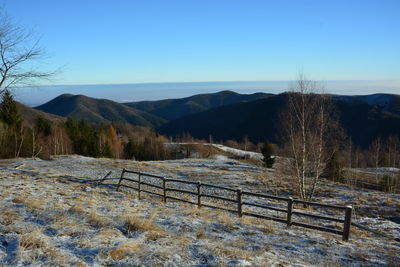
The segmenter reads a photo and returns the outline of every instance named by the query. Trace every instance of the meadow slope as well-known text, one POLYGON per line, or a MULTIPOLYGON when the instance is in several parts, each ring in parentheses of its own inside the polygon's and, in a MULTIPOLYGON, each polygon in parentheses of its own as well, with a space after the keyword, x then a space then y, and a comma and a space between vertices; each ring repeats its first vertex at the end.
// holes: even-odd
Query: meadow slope
POLYGON ((302 266, 373 265, 382 266, 399 263, 400 247, 397 239, 400 232, 399 225, 384 218, 388 214, 399 213, 400 200, 399 195, 358 189, 323 181, 316 199, 325 203, 350 204, 355 205, 355 221, 385 233, 388 237, 383 237, 353 228, 350 242, 342 242, 340 236, 296 227, 288 228, 283 224, 246 217, 239 218, 234 214, 172 201, 163 204, 159 198, 145 195, 138 201, 136 193, 126 191, 116 192, 113 186, 93 186, 76 182, 80 180, 99 179, 111 170, 111 178, 118 178, 123 167, 180 179, 196 180, 279 195, 295 195, 293 181, 280 170, 284 163, 278 162, 274 171, 223 157, 157 162, 143 162, 89 158, 78 156, 58 156, 50 160, 16 159, 0 160, 0 265, 11 266, 19 265, 76 266, 107 265, 125 266, 136 265, 152 266, 156 265, 173 266, 215 266, 219 265, 236 266, 302 266))

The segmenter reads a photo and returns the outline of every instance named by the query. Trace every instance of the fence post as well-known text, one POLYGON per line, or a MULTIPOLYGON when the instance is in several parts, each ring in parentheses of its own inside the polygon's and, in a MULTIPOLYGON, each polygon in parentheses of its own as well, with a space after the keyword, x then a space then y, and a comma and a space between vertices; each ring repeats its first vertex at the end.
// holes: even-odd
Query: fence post
POLYGON ((201 208, 201 182, 199 181, 197 185, 197 195, 198 199, 197 200, 198 208, 201 208))
POLYGON ((99 186, 101 184, 106 180, 104 179, 107 179, 110 174, 111 176, 112 171, 110 171, 99 181, 98 181, 96 185, 99 186))
POLYGON ((138 198, 140 201, 141 187, 141 174, 138 174, 138 183, 139 181, 138 186, 138 198))
POLYGON ((292 223, 292 219, 293 205, 293 198, 291 197, 290 196, 288 200, 287 213, 287 227, 290 227, 292 223))
POLYGON ((165 178, 161 179, 163 180, 163 201, 165 204, 167 200, 166 199, 166 179, 165 178))
POLYGON ((242 217, 242 190, 240 188, 237 190, 237 194, 238 210, 238 216, 241 217, 242 217))
POLYGON ((344 241, 348 241, 350 234, 351 219, 352 215, 352 206, 350 205, 348 206, 346 206, 345 215, 344 225, 343 230, 343 235, 342 240, 344 241))
POLYGON ((116 191, 118 191, 120 187, 122 179, 123 179, 123 176, 125 172, 125 168, 124 167, 121 173, 121 174, 117 187, 116 191))

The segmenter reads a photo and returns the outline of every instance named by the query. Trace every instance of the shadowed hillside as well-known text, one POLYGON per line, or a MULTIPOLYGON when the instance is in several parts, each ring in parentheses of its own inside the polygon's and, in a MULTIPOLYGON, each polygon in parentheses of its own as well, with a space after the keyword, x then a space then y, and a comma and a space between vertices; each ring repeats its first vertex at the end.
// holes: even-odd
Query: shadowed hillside
MULTIPOLYGON (((229 91, 223 91, 218 93, 197 95, 180 99, 169 99, 157 101, 149 101, 121 104, 108 100, 91 98, 81 95, 64 94, 37 108, 42 111, 64 117, 70 116, 76 120, 84 119, 92 123, 111 122, 120 122, 149 127, 156 127, 159 133, 170 136, 188 133, 197 138, 208 139, 210 134, 217 140, 224 140, 235 139, 239 141, 246 136, 253 142, 262 142, 266 140, 276 143, 282 143, 280 115, 287 105, 287 93, 275 95, 259 93, 247 95, 239 94, 229 91)), ((353 96, 333 95, 333 101, 340 121, 355 146, 366 147, 378 136, 385 137, 395 134, 400 134, 400 96, 388 94, 375 94, 362 96, 353 96)))
POLYGON ((24 121, 27 125, 32 126, 39 117, 44 118, 48 120, 54 122, 52 123, 63 121, 64 119, 62 117, 44 112, 27 106, 18 102, 17 101, 18 108, 24 121))
POLYGON ((167 120, 173 120, 192 114, 208 110, 209 109, 225 105, 242 102, 246 102, 268 97, 273 94, 258 93, 250 94, 241 94, 230 91, 221 91, 221 92, 209 94, 201 94, 179 99, 169 99, 157 101, 146 101, 127 103, 123 103, 127 106, 142 110, 167 120))
POLYGON ((392 113, 396 115, 400 115, 400 95, 386 94, 374 94, 370 95, 348 96, 340 95, 333 96, 338 100, 342 100, 348 103, 353 105, 358 104, 366 104, 379 107, 384 112, 392 113))
MULTIPOLYGON (((279 127, 280 123, 280 115, 287 103, 287 94, 284 93, 266 98, 244 103, 238 103, 224 106, 188 116, 167 123, 158 128, 159 132, 166 135, 173 136, 184 133, 189 133, 196 138, 207 139, 210 134, 217 140, 224 140, 233 139, 240 140, 247 135, 252 142, 261 142, 267 140, 276 143, 281 143, 281 133, 279 127)), ((352 139, 354 144, 358 146, 364 147, 368 146, 373 139, 378 136, 388 136, 392 134, 400 134, 399 96, 395 95, 373 95, 371 96, 334 96, 333 99, 341 122, 347 133, 352 139)))
POLYGON ((36 107, 36 109, 63 117, 71 117, 77 120, 85 119, 89 122, 95 123, 108 122, 127 122, 135 125, 152 127, 161 125, 164 121, 164 120, 153 115, 118 103, 110 100, 102 99, 96 99, 81 95, 76 95, 64 94, 40 106, 36 107))

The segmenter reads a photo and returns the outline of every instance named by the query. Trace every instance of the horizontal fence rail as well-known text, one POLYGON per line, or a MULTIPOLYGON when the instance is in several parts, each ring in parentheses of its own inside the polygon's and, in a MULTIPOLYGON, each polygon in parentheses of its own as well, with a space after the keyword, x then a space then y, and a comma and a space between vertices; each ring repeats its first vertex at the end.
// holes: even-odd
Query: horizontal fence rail
MULTIPOLYGON (((289 197, 283 197, 259 193, 255 193, 227 187, 205 183, 166 178, 161 176, 135 171, 123 169, 120 178, 118 178, 117 190, 124 187, 138 191, 138 198, 140 199, 142 193, 152 194, 161 197, 165 203, 169 199, 180 201, 196 205, 199 207, 207 207, 237 213, 240 218, 244 215, 264 219, 273 220, 282 223, 286 223, 287 227, 296 226, 318 230, 335 234, 341 235, 343 241, 348 241, 350 234, 350 226, 355 223, 351 223, 352 210, 352 206, 341 206, 300 200, 289 197), (307 207, 314 207, 334 210, 344 212, 344 218, 339 218, 300 211, 294 208, 294 204, 301 204, 307 207), (294 220, 294 216, 299 217, 323 220, 336 223, 340 223, 343 225, 341 230, 314 224, 310 224, 294 220), (235 207, 223 207, 204 203, 204 198, 212 199, 235 205, 235 207), (249 202, 251 198, 255 198, 259 201, 273 201, 275 205, 270 205, 249 202), (226 193, 232 195, 229 197, 207 193, 211 189, 226 193), (159 180, 159 184, 155 184, 148 181, 143 181, 143 178, 153 178, 159 180), (184 199, 177 196, 176 193, 185 194, 193 198, 191 199, 184 199), (184 188, 175 188, 166 186, 171 185, 182 184, 187 186, 184 188), (283 214, 283 217, 274 216, 266 212, 268 211, 283 214), (135 183, 138 187, 134 187, 121 182, 125 181, 135 183), (137 175, 137 179, 133 179, 124 175, 126 174, 133 174, 137 175), (265 211, 261 214, 253 209, 260 209, 265 211), (159 191, 152 191, 148 188, 152 188, 159 191), (175 193, 175 195, 168 195, 169 192, 175 193), (187 187, 191 187, 192 191, 187 187)), ((101 181, 109 180, 107 175, 101 181)))

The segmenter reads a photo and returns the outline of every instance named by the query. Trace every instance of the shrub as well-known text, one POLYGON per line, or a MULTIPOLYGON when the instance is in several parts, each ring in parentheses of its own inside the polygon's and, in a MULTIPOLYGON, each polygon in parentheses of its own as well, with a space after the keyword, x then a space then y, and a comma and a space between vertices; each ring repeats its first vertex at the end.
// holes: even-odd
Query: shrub
POLYGON ((264 158, 263 159, 264 163, 267 168, 272 168, 273 165, 275 161, 275 159, 273 155, 274 152, 271 144, 267 142, 265 142, 262 147, 261 152, 264 158))

